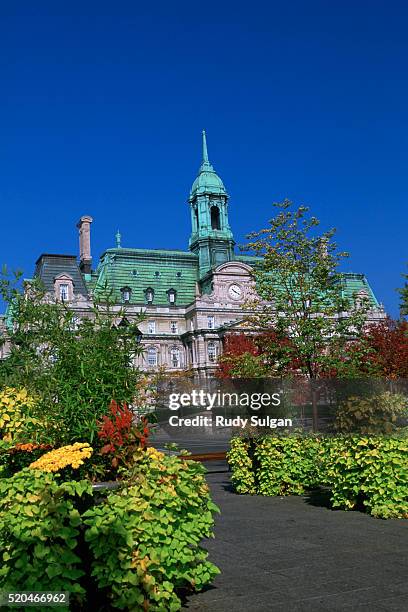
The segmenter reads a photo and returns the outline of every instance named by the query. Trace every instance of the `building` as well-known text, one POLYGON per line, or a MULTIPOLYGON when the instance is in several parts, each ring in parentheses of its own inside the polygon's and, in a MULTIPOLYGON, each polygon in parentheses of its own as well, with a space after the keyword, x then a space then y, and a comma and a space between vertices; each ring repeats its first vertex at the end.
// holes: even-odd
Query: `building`
MULTIPOLYGON (((128 315, 142 311, 146 314, 146 321, 140 325, 144 350, 137 365, 148 370, 163 366, 169 370, 191 369, 195 374, 207 376, 213 373, 218 355, 222 350, 222 342, 224 334, 240 325, 246 314, 243 304, 254 290, 250 269, 260 260, 255 257, 236 254, 234 237, 229 223, 228 194, 222 181, 209 161, 205 132, 203 132, 202 150, 202 162, 189 194, 189 203, 192 227, 188 250, 143 249, 122 247, 120 233, 116 234, 116 247, 108 249, 101 255, 97 267, 92 270, 91 243, 91 216, 82 216, 78 224, 80 249, 79 260, 76 255, 42 254, 36 263, 35 276, 41 278, 50 297, 68 302, 79 318, 86 315, 90 309, 92 296, 106 288, 111 291, 118 306, 125 303, 128 315)), ((370 319, 375 320, 384 317, 384 313, 363 274, 344 274, 343 289, 349 297, 359 294, 369 299, 371 308, 370 319)))

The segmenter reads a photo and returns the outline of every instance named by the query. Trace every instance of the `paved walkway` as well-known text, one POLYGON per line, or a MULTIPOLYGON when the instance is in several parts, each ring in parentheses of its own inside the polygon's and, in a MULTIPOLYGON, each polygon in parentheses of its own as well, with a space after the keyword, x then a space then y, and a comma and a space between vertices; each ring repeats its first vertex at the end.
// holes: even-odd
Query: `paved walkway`
POLYGON ((272 498, 257 496, 239 496, 231 492, 227 473, 210 473, 207 478, 212 490, 213 499, 220 506, 222 513, 216 520, 215 538, 206 544, 211 560, 219 566, 223 573, 215 579, 213 586, 204 592, 190 597, 183 610, 206 612, 262 612, 273 611, 296 612, 344 610, 350 612, 408 611, 408 521, 375 519, 359 512, 333 511, 321 505, 322 501, 305 497, 272 498))

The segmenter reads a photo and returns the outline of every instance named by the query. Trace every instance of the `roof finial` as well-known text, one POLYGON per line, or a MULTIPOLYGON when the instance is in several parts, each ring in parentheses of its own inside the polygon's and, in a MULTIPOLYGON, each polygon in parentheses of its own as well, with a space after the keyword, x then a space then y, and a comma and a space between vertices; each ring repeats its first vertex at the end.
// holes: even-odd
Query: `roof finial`
POLYGON ((118 228, 116 235, 116 246, 117 248, 121 248, 121 235, 119 230, 118 228))
POLYGON ((208 155, 206 137, 206 133, 204 129, 202 132, 202 137, 203 141, 202 146, 203 144, 203 162, 209 162, 208 155))

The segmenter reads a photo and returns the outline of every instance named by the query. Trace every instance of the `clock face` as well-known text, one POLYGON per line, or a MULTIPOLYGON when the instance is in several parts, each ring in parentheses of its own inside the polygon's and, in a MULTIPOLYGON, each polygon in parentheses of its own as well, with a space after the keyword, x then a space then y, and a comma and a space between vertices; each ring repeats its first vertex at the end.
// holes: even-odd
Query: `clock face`
POLYGON ((234 299, 240 299, 242 295, 242 289, 239 285, 235 284, 231 284, 228 290, 228 292, 229 296, 234 299))

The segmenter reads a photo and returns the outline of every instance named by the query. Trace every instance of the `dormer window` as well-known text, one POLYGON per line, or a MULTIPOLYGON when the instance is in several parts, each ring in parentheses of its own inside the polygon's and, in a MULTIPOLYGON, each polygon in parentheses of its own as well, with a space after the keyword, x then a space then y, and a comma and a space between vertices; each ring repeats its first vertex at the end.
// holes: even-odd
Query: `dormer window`
POLYGON ((67 302, 72 301, 73 297, 73 281, 71 277, 67 274, 64 273, 54 278, 54 287, 56 300, 63 302, 67 302))
POLYGON ((147 304, 152 304, 154 299, 154 291, 152 288, 148 288, 145 292, 145 297, 147 304))
POLYGON ((124 303, 128 303, 130 301, 131 295, 131 289, 128 287, 124 287, 122 288, 121 289, 122 300, 124 303))
POLYGON ((365 307, 369 304, 369 296, 367 292, 363 289, 358 292, 355 298, 355 305, 356 309, 361 309, 365 307))
POLYGON ((167 293, 168 293, 168 297, 169 303, 174 305, 176 301, 176 292, 174 289, 170 289, 167 293))

